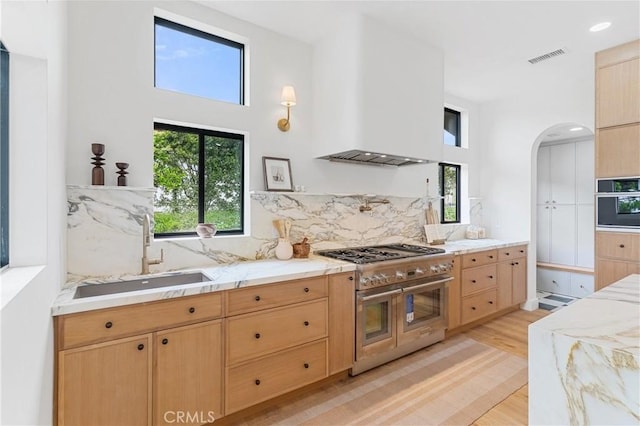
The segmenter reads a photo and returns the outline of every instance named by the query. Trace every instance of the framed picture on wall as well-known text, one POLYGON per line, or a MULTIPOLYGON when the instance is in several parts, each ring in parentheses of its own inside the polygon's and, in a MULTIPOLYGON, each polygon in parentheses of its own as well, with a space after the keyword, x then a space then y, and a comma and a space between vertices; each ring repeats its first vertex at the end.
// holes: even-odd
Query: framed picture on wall
POLYGON ((284 158, 266 157, 262 157, 263 159, 264 178, 266 191, 276 191, 293 192, 293 186, 291 172, 290 160, 284 158))

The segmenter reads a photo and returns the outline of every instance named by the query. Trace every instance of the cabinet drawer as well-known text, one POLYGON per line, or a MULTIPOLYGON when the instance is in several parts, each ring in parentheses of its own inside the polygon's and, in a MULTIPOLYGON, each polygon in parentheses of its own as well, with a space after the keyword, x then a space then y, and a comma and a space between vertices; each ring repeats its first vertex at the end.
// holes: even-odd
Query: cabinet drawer
POLYGON ((613 258, 621 260, 635 261, 637 262, 640 258, 640 234, 632 233, 597 232, 596 232, 596 248, 598 257, 602 257, 613 258))
POLYGON ((461 294, 464 296, 491 288, 496 287, 497 277, 497 264, 492 264, 474 268, 462 270, 461 289, 461 294))
POLYGON ((464 254, 462 257, 462 268, 467 268, 479 266, 491 263, 495 263, 497 260, 497 250, 488 250, 474 253, 464 254))
POLYGON ((226 302, 227 314, 228 316, 282 306, 284 305, 312 300, 328 296, 328 288, 326 275, 307 279, 296 280, 270 285, 266 285, 254 286, 247 288, 229 291, 227 293, 226 302))
POLYGON ((498 261, 509 260, 515 258, 521 258, 526 257, 527 253, 526 246, 517 246, 513 247, 505 248, 498 250, 498 261))
POLYGON ((571 296, 582 298, 588 296, 594 292, 594 276, 585 274, 571 273, 570 284, 570 288, 571 296))
POLYGON ((327 377, 327 341, 323 340, 272 355, 253 361, 232 367, 227 369, 226 397, 226 414, 232 413, 247 407, 327 377))
POLYGON ((490 314, 497 311, 497 306, 496 302, 497 298, 497 291, 494 289, 470 296, 462 298, 462 323, 465 324, 490 314))
POLYGON ((560 271, 541 268, 537 268, 537 289, 548 292, 567 295, 571 294, 571 273, 566 271, 560 271))
POLYGON ((60 339, 60 349, 64 349, 143 333, 155 330, 216 318, 222 316, 222 293, 211 293, 145 304, 131 305, 61 316, 59 323, 60 339))
POLYGON ((272 309, 258 313, 245 314, 227 319, 226 347, 227 353, 227 365, 233 364, 322 338, 327 336, 327 319, 328 315, 327 298, 315 301, 303 303, 281 308, 272 309))

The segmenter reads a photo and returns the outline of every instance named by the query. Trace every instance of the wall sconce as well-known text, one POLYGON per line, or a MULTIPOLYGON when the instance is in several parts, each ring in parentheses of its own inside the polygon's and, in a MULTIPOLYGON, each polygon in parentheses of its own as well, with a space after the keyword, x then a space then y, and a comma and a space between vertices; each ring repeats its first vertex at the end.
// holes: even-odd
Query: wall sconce
POLYGON ((286 106, 287 110, 287 117, 280 119, 277 123, 278 128, 282 131, 285 132, 289 131, 290 127, 290 107, 296 105, 296 98, 295 91, 293 86, 284 86, 282 90, 281 99, 281 105, 286 106))

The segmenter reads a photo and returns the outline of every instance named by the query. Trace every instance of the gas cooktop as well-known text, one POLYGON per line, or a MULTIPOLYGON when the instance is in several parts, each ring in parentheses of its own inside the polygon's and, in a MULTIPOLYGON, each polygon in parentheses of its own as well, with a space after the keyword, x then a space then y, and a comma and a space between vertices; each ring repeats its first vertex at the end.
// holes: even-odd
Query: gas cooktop
POLYGON ((377 262, 422 256, 446 253, 444 249, 406 244, 390 244, 388 245, 383 245, 356 247, 350 248, 317 251, 314 253, 324 256, 332 258, 351 262, 357 264, 367 264, 377 262))

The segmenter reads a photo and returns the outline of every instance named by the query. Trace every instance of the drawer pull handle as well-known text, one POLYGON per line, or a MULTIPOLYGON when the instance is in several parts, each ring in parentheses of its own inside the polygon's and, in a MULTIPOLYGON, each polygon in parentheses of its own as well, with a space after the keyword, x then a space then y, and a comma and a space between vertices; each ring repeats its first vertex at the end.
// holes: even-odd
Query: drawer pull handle
POLYGON ((621 248, 625 248, 625 245, 624 244, 620 244, 619 247, 621 248))
POLYGON ((309 322, 308 321, 304 321, 304 325, 305 327, 309 326, 309 322))
POLYGON ((513 262, 512 261, 511 266, 515 266, 517 264, 513 262))
POLYGON ((255 337, 256 339, 260 339, 261 336, 260 333, 255 333, 255 337))
POLYGON ((105 325, 106 328, 108 329, 112 328, 113 325, 111 321, 108 321, 105 325))
POLYGON ((492 279, 495 277, 493 275, 489 275, 489 278, 492 279))
POLYGON ((519 262, 515 262, 515 265, 519 265, 519 262))
POLYGON ((305 287, 304 290, 305 293, 308 293, 309 292, 309 288, 307 287, 305 287))
POLYGON ((476 310, 476 307, 474 306, 471 307, 472 310, 476 310))
POLYGON ((349 279, 351 281, 355 280, 354 279, 354 277, 353 276, 349 276, 348 280, 349 279))
POLYGON ((473 283, 476 283, 476 280, 475 279, 470 281, 473 283))
POLYGON ((311 366, 307 363, 304 363, 304 368, 307 369, 311 366))
POLYGON ((492 255, 487 256, 490 258, 488 259, 492 259, 495 257, 492 255))
POLYGON ((557 284, 556 280, 552 280, 552 283, 557 284))
POLYGON ((256 296, 255 297, 255 301, 260 301, 261 299, 262 298, 258 295, 256 296))
POLYGON ((474 258, 472 258, 472 262, 476 262, 476 259, 474 258))
POLYGON ((162 344, 164 345, 168 344, 168 340, 167 338, 163 338, 162 340, 162 344))
POLYGON ((195 313, 195 309, 194 307, 190 307, 189 309, 189 313, 195 313))
POLYGON ((489 304, 493 304, 493 301, 488 301, 489 304))
POLYGON ((256 385, 260 385, 260 383, 261 383, 259 379, 256 379, 255 382, 256 385))
POLYGON ((144 344, 139 344, 137 347, 138 350, 141 351, 144 349, 144 344))
POLYGON ((520 250, 520 253, 524 253, 524 250, 520 250))
POLYGON ((510 252, 505 252, 506 257, 507 256, 510 256, 510 252))

